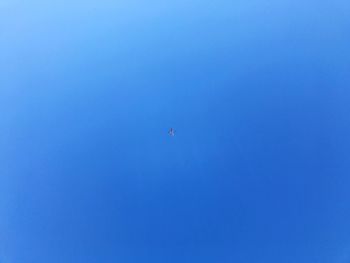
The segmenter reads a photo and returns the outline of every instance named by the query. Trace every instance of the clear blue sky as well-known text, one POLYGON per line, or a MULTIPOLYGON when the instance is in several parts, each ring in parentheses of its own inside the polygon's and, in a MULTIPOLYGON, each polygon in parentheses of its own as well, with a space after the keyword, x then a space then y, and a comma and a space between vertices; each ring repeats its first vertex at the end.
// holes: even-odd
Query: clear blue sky
POLYGON ((0 263, 96 263, 107 262, 130 263, 232 263, 268 262, 273 263, 346 263, 350 261, 350 6, 349 0, 299 1, 291 0, 211 1, 207 0, 151 1, 120 0, 85 1, 1 0, 0 5, 0 263), (177 136, 171 137, 166 133, 171 126, 175 128, 177 136))

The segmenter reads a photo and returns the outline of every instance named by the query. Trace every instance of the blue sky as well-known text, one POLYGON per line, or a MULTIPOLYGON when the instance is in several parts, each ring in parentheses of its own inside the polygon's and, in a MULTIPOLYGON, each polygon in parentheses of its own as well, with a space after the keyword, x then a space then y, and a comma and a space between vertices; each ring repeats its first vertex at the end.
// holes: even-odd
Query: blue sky
POLYGON ((117 262, 204 262, 252 262, 345 263, 350 261, 350 51, 350 4, 346 0, 304 1, 150 1, 34 1, 4 0, 0 4, 0 263, 117 262), (166 133, 171 126, 175 128, 177 136, 171 137, 166 133))

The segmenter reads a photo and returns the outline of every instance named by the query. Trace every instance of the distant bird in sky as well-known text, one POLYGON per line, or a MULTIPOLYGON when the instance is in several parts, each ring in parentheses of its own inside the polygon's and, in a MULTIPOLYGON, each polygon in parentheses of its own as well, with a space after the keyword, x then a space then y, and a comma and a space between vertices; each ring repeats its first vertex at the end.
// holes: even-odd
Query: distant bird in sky
POLYGON ((168 132, 169 135, 173 137, 174 135, 175 137, 175 130, 172 128, 170 128, 170 130, 168 132))

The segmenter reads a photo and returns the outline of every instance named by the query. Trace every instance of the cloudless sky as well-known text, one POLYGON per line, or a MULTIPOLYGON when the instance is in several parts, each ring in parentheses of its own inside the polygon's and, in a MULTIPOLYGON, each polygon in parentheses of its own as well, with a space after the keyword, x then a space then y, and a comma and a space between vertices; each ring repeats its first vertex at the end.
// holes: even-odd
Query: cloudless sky
POLYGON ((227 262, 244 263, 260 262, 279 263, 346 263, 350 261, 350 5, 348 0, 297 1, 293 0, 244 0, 114 1, 110 0, 44 1, 1 0, 0 5, 0 263, 96 263, 107 262, 130 263, 227 262), (177 131, 173 138, 167 134, 171 126, 177 131))

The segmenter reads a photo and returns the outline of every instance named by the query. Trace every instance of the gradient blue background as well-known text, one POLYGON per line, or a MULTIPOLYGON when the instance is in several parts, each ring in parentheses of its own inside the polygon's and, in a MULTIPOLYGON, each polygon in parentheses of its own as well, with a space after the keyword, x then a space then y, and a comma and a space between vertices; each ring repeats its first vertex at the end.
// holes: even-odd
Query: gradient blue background
POLYGON ((0 263, 147 262, 153 263, 192 262, 350 263, 350 4, 347 0, 302 1, 288 0, 214 1, 200 0, 158 1, 85 1, 1 0, 0 5, 0 263), (175 137, 168 136, 167 131, 172 126, 177 132, 175 137))

